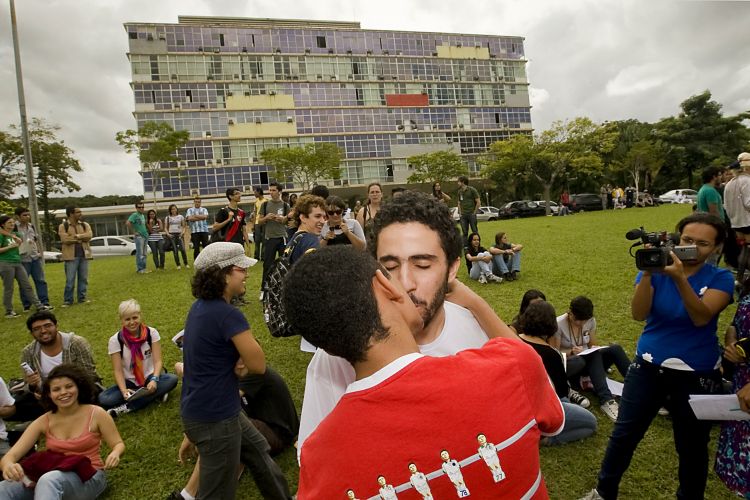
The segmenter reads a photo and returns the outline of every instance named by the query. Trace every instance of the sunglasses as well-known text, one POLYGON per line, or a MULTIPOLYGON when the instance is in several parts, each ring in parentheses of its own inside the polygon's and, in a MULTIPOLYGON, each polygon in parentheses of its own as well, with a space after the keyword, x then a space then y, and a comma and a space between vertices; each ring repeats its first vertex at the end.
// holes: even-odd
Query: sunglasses
POLYGON ((335 210, 327 210, 327 214, 330 216, 337 215, 341 215, 343 212, 343 210, 339 209, 335 210))

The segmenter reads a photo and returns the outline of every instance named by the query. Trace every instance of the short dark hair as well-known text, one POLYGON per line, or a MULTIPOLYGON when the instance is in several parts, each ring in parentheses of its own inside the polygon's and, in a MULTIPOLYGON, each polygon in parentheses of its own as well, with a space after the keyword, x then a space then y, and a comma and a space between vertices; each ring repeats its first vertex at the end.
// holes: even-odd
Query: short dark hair
MULTIPOLYGON (((66 216, 70 216, 74 214, 77 207, 73 205, 70 205, 65 208, 66 216)), ((139 202, 135 205, 141 204, 144 202, 139 202)))
POLYGON ((702 181, 704 184, 708 183, 717 176, 721 174, 724 169, 720 167, 716 166, 710 166, 705 168, 702 172, 702 181))
POLYGON ((327 199, 330 195, 329 189, 327 186, 318 184, 313 187, 310 193, 311 194, 313 195, 322 197, 323 199, 327 199))
POLYGON ((715 245, 720 245, 725 241, 727 233, 726 225, 724 223, 718 216, 703 212, 693 212, 692 214, 680 220, 676 228, 677 232, 682 233, 685 227, 689 224, 695 223, 708 225, 713 227, 716 231, 717 235, 715 241, 715 245))
POLYGON ((333 355, 342 357, 351 363, 364 360, 371 341, 380 341, 388 337, 389 331, 382 323, 372 285, 372 278, 380 267, 373 257, 348 245, 339 245, 331 247, 324 247, 297 261, 285 278, 283 284, 282 299, 287 318, 294 332, 299 334, 311 343, 333 355))
POLYGON ((271 186, 272 187, 276 187, 279 192, 283 192, 283 188, 282 187, 279 183, 274 181, 274 182, 269 183, 269 190, 271 186))
POLYGON ((42 386, 41 403, 46 410, 56 413, 57 409, 57 405, 53 402, 50 395, 51 389, 51 381, 64 377, 70 379, 76 384, 78 391, 78 395, 77 400, 79 404, 92 404, 94 401, 95 388, 94 383, 90 376, 81 368, 76 365, 67 363, 59 365, 51 370, 47 377, 43 382, 42 386))
POLYGON ((8 215, 1 215, 0 218, 0 226, 4 225, 7 221, 12 219, 12 217, 8 215))
POLYGON ((451 216, 449 208, 445 203, 439 202, 432 197, 423 193, 408 190, 401 195, 383 204, 373 220, 367 246, 373 256, 377 255, 378 238, 381 231, 390 225, 396 223, 403 223, 416 222, 424 225, 437 233, 440 239, 441 246, 446 255, 448 262, 453 262, 461 256, 462 245, 462 237, 451 216))
POLYGON ((263 195, 263 191, 262 186, 254 186, 253 188, 253 192, 257 194, 258 193, 260 193, 262 195, 263 195))
POLYGON ((588 320, 594 316, 594 306, 592 301, 588 298, 584 296, 578 296, 571 300, 570 307, 569 306, 570 312, 574 315, 577 320, 588 320))
POLYGON ((393 195, 398 193, 402 193, 406 191, 406 189, 402 187, 395 187, 391 189, 391 194, 393 195))
POLYGON ((19 216, 24 213, 29 212, 30 212, 28 208, 23 206, 19 206, 18 208, 17 206, 14 212, 16 216, 19 216))
POLYGON ((467 176, 463 175, 462 175, 458 177, 458 181, 464 184, 464 185, 468 185, 469 184, 469 180, 467 176))
POLYGON ((531 303, 519 319, 519 323, 523 334, 546 339, 556 334, 558 327, 555 310, 551 304, 545 301, 531 303))
POLYGON ((235 187, 231 187, 226 189, 226 195, 227 199, 231 199, 231 198, 236 191, 240 191, 241 193, 241 190, 235 187))
POLYGON ((337 196, 333 195, 330 195, 326 200, 326 205, 329 206, 334 206, 343 210, 347 209, 346 208, 346 205, 343 199, 337 196))
POLYGON ((50 311, 44 310, 46 311, 38 311, 32 314, 27 318, 26 323, 27 328, 30 332, 32 329, 32 325, 36 322, 46 320, 50 320, 53 324, 57 325, 58 322, 55 315, 50 311))
POLYGON ((226 285, 226 276, 233 271, 233 266, 228 266, 221 268, 216 264, 205 269, 196 271, 191 281, 191 288, 192 294, 195 298, 200 299, 209 300, 222 299, 226 285))

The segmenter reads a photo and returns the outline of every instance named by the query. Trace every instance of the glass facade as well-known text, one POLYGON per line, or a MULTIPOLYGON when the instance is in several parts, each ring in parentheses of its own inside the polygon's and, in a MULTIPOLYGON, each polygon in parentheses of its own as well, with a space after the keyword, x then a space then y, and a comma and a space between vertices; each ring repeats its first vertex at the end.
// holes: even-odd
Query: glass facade
POLYGON ((393 31, 362 30, 357 23, 222 18, 180 17, 178 24, 127 23, 125 27, 128 37, 137 126, 149 121, 167 122, 177 130, 188 130, 192 140, 177 154, 181 161, 164 163, 157 174, 142 170, 144 190, 150 194, 155 186, 162 199, 221 194, 230 186, 245 188, 272 181, 272 169, 261 163, 260 154, 265 149, 329 141, 342 150, 342 179, 324 182, 331 185, 355 185, 376 181, 404 183, 410 172, 406 157, 435 150, 452 150, 464 156, 472 171, 476 172, 475 158, 495 141, 532 130, 522 37, 393 31))

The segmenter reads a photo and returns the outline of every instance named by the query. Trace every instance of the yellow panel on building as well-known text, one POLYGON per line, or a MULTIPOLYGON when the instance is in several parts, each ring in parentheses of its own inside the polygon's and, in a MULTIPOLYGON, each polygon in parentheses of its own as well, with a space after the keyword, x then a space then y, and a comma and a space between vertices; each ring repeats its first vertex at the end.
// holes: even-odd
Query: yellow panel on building
POLYGON ((295 109, 293 96, 282 94, 271 95, 266 93, 265 95, 253 95, 249 96, 239 95, 226 96, 226 110, 244 110, 267 109, 295 109))
POLYGON ((250 123, 230 124, 228 128, 229 139, 256 138, 287 137, 297 135, 297 129, 295 123, 279 122, 274 122, 270 123, 250 123))
POLYGON ((486 47, 461 47, 446 45, 439 45, 437 48, 438 57, 444 58, 467 59, 489 59, 489 49, 486 47))

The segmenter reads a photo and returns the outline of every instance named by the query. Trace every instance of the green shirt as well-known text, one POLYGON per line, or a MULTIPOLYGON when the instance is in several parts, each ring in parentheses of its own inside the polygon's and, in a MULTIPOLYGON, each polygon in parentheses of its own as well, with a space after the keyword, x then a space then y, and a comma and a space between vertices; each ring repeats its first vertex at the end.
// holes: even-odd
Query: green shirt
POLYGON ((475 213, 476 205, 476 200, 479 199, 479 193, 473 186, 467 186, 463 189, 458 189, 458 197, 459 201, 458 204, 461 215, 466 215, 475 213))
MULTIPOLYGON (((272 199, 267 199, 261 208, 261 218, 268 214, 287 215, 289 211, 288 205, 282 200, 275 201, 272 199)), ((285 224, 269 220, 264 225, 264 239, 277 238, 283 238, 287 236, 285 224)))
POLYGON ((139 212, 135 212, 129 216, 128 221, 131 225, 136 233, 137 233, 145 238, 148 238, 149 234, 146 226, 145 215, 139 212))
POLYGON ((719 213, 719 217, 724 221, 724 212, 721 195, 717 189, 711 184, 704 184, 700 189, 697 196, 697 210, 701 212, 709 212, 709 208, 710 204, 716 204, 719 213))
MULTIPOLYGON (((0 262, 13 263, 20 263, 21 261, 18 244, 15 247, 1 253, 0 254, 0 262)), ((12 237, 7 236, 0 234, 0 248, 9 246, 12 241, 13 241, 12 237)), ((21 237, 18 233, 14 232, 15 235, 21 237)))

